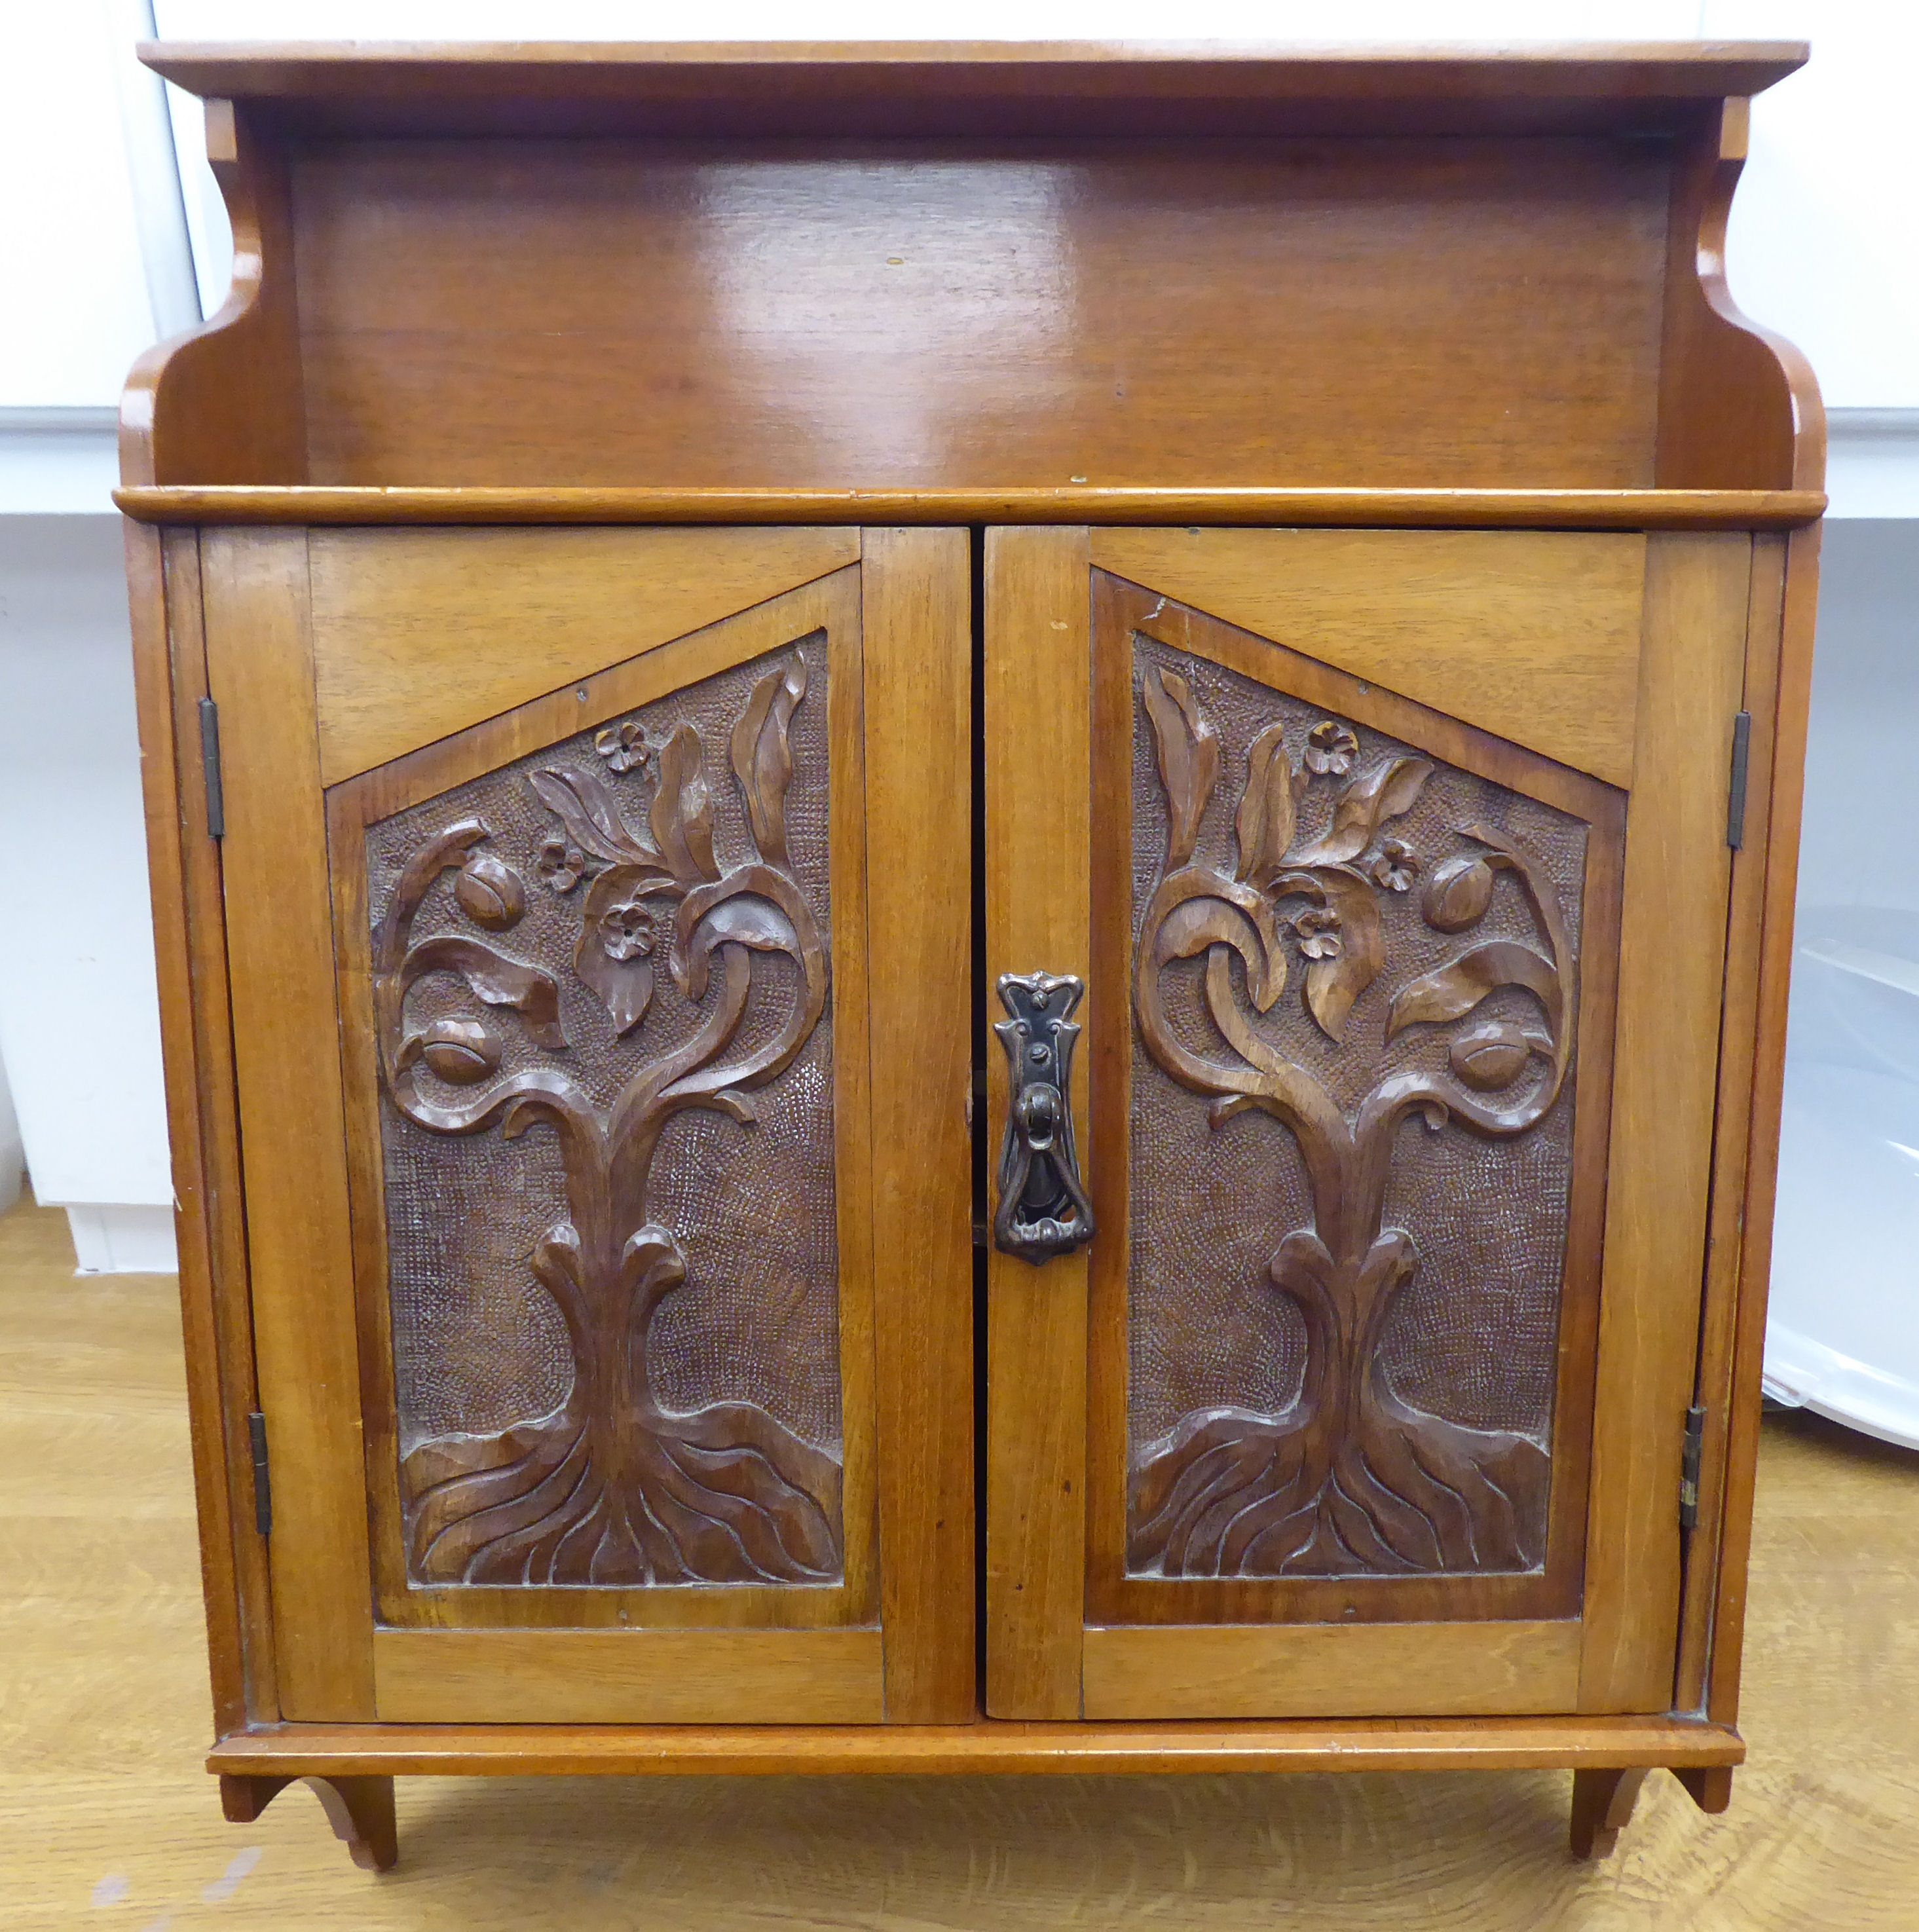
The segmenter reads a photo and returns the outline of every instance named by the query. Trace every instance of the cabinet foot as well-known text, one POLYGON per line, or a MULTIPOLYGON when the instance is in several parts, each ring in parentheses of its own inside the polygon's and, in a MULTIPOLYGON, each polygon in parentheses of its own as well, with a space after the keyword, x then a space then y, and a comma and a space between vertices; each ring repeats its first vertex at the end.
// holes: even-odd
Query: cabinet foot
MULTIPOLYGON (((390 1870, 397 1860, 397 1846, 393 1778, 380 1776, 309 1777, 304 1780, 319 1798, 337 1837, 345 1844, 355 1864, 375 1872, 390 1870)), ((220 1779, 223 1812, 230 1822, 250 1822, 258 1818, 277 1794, 295 1780, 287 1777, 222 1774, 220 1779)))
POLYGON ((1714 1815, 1725 1812, 1729 1806, 1734 1767, 1726 1766, 1675 1768, 1673 1773, 1702 1812, 1714 1815))
POLYGON ((1639 1790, 1648 1773, 1648 1766, 1618 1768, 1575 1770, 1569 1841, 1573 1856, 1582 1859, 1603 1858, 1612 1852, 1620 1831, 1630 1819, 1639 1790))

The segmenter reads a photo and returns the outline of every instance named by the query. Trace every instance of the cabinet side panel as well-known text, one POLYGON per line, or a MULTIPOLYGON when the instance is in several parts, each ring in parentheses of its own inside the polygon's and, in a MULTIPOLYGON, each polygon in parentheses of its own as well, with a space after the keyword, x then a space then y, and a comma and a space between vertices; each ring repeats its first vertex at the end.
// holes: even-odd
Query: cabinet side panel
POLYGON ((210 685, 220 709, 226 824, 223 866, 261 1406, 274 1460, 301 1479, 280 1484, 271 1553, 282 1709, 295 1719, 343 1719, 373 1716, 367 1538, 327 845, 316 734, 305 532, 208 532, 202 547, 210 685))
POLYGON ((1741 706, 1751 716, 1748 788, 1739 846, 1732 860, 1725 1005, 1721 1024, 1718 1094, 1696 1403, 1704 1409, 1696 1527, 1687 1539, 1680 1652, 1673 1708, 1684 1712, 1700 1709, 1711 1639, 1726 1470, 1754 1074, 1757 1051, 1756 1008, 1771 817, 1771 784, 1776 717, 1786 542, 1780 536, 1756 537, 1741 706))
POLYGON ((1724 829, 1733 724, 1742 687, 1752 544, 1747 536, 1660 536, 1650 545, 1637 740, 1626 847, 1612 1121, 1602 1296, 1580 1708, 1603 1712, 1665 1710, 1672 1694, 1681 1576, 1678 1491, 1684 1423, 1695 1377, 1715 1099, 1730 860, 1724 829))
MULTIPOLYGON (((231 1393, 222 1360, 217 1175, 223 1150, 208 1115, 208 1101, 218 1102, 217 1069, 206 1064, 196 993, 223 992, 223 959, 217 926, 196 960, 190 916, 196 878, 217 866, 203 814, 178 762, 198 750, 182 728, 205 691, 196 533, 126 526, 127 568, 196 1502, 216 1732, 223 1735, 241 1727, 248 1718, 243 1570, 246 1563, 234 1533, 238 1517, 238 1466, 243 1459, 230 1456, 226 1409, 231 1393)), ((225 1292, 244 1295, 244 1272, 225 1281, 225 1292)))
POLYGON ((960 530, 872 530, 864 535, 862 575, 866 742, 874 1262, 880 1291, 877 1297, 880 1525, 887 1719, 894 1723, 960 1723, 976 1715, 973 1269, 969 1098, 971 1088, 970 856, 972 712, 968 539, 960 530))
MULTIPOLYGON (((1087 533, 1082 528, 991 530, 985 548, 987 985, 1007 973, 1088 976, 1090 944, 1090 577, 1087 533)), ((995 1251, 988 1262, 986 1709, 995 1717, 1056 1719, 1079 1716, 1085 1522, 1087 1258, 1084 1249, 1039 1265, 995 1251)), ((994 1162, 1009 1103, 1006 1060, 997 1044, 988 1058, 988 1160, 994 1162)), ((1083 1172, 1094 1168, 1083 1077, 1070 1096, 1083 1172)))
POLYGON ((1771 786, 1758 998, 1758 1035, 1747 1165, 1720 1558, 1707 1701, 1712 1720, 1730 1725, 1736 1721, 1761 1402, 1760 1390, 1773 1223, 1816 600, 1819 531, 1816 528, 1795 534, 1788 545, 1771 786))

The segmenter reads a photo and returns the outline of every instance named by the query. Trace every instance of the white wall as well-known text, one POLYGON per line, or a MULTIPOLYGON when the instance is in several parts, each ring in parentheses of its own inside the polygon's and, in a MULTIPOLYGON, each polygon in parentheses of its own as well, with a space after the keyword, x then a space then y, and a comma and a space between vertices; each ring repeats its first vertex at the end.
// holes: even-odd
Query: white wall
POLYGON ((0 903, 7 908, 7 944, 0 949, 0 1042, 36 1192, 43 1202, 70 1204, 82 1265, 171 1267, 171 1196, 158 1042, 156 987, 119 523, 109 517, 0 517, 0 903))
POLYGON ((124 155, 106 14, 91 0, 64 0, 64 4, 13 6, 7 10, 7 60, 0 89, 0 260, 7 264, 6 296, 0 302, 0 406, 113 404, 131 361, 154 338, 124 155))
POLYGON ((1919 520, 1833 524, 1823 537, 1821 593, 1799 878, 1802 923, 1820 908, 1885 908, 1919 914, 1919 869, 1909 855, 1915 782, 1919 781, 1919 520))

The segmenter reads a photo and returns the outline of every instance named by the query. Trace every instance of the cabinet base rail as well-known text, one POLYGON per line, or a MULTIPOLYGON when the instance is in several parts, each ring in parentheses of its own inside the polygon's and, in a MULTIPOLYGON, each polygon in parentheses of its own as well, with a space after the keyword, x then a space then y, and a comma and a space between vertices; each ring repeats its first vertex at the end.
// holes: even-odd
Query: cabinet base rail
POLYGON ((383 1872, 398 1858, 391 1780, 397 1775, 949 1774, 1561 1769, 1575 1772, 1569 1846, 1575 1858, 1605 1857, 1612 1849, 1649 1768, 1670 1768, 1703 1811, 1723 1812, 1729 1801, 1732 1768, 1745 1758, 1744 1742, 1732 1728, 1672 1716, 1319 1722, 1044 1723, 987 1719, 958 1726, 573 1726, 275 1724, 223 1738, 208 1756, 229 1820, 249 1822, 290 1782, 308 1781, 357 1864, 383 1872))
POLYGON ((213 1748, 206 1767, 217 1774, 334 1778, 358 1775, 969 1774, 1279 1772, 1732 1767, 1744 1761, 1747 1747, 1734 1729, 1671 1716, 1395 1720, 1088 1723, 982 1720, 957 1726, 550 1726, 283 1723, 232 1734, 213 1748))

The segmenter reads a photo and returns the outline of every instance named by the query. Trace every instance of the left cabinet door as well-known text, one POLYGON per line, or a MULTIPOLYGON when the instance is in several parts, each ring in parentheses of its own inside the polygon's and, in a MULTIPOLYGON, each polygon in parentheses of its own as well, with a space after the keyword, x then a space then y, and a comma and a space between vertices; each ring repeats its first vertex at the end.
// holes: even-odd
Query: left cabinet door
POLYGON ((791 530, 208 530, 201 538, 205 638, 224 767, 223 878, 253 1318, 272 1473, 271 1572, 280 1709, 290 1719, 468 1722, 925 1722, 972 1714, 970 1225, 967 1199, 968 578, 964 532, 791 530))

